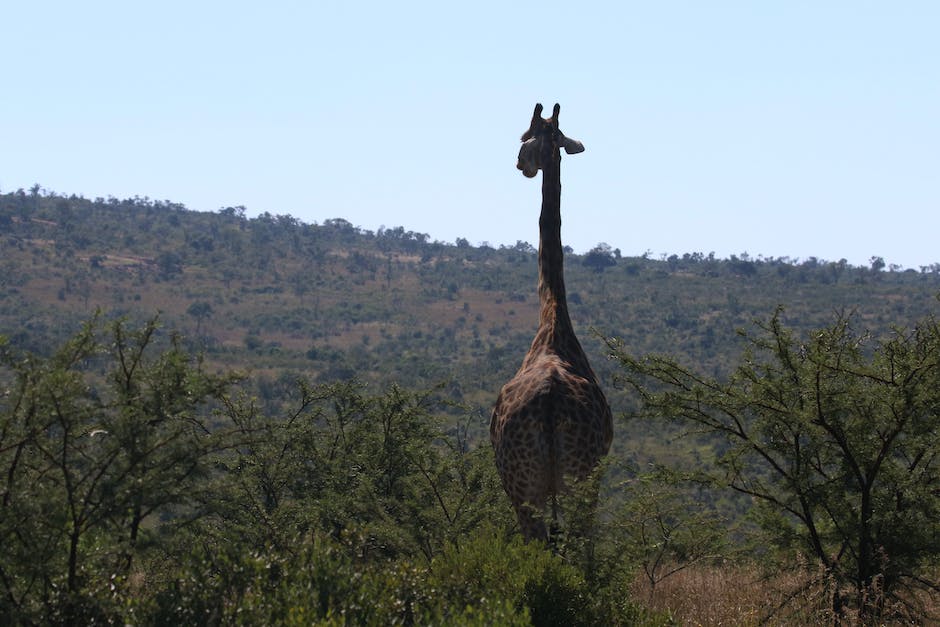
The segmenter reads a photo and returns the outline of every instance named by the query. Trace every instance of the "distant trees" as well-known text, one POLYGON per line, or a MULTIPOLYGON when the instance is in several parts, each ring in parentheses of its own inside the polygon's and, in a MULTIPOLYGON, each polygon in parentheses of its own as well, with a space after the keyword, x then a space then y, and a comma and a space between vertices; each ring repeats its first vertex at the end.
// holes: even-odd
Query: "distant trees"
POLYGON ((187 309, 187 314, 196 319, 197 325, 196 332, 197 336, 201 334, 201 326, 203 322, 211 317, 214 312, 211 303, 204 301, 194 301, 187 309))
POLYGON ((169 251, 164 251, 157 256, 156 263, 161 277, 165 279, 169 279, 182 273, 183 269, 183 260, 181 256, 175 252, 169 251))
POLYGON ((533 245, 528 242, 520 240, 517 240, 516 244, 509 248, 512 251, 529 255, 535 254, 537 250, 533 245))
POLYGON ((591 268, 594 272, 601 273, 609 267, 615 266, 619 255, 619 249, 615 251, 606 243, 601 243, 585 254, 582 263, 586 267, 591 268))
POLYGON ((610 346, 624 368, 625 380, 644 402, 640 415, 678 419, 716 437, 714 465, 702 474, 750 498, 757 509, 768 549, 809 555, 821 566, 820 583, 829 586, 834 614, 841 617, 849 606, 867 616, 881 616, 888 600, 905 603, 904 591, 919 587, 940 590, 928 571, 940 555, 940 328, 931 317, 909 330, 898 329, 880 341, 853 329, 851 317, 839 316, 831 325, 800 338, 782 324, 779 310, 755 335, 747 334, 748 352, 727 379, 716 379, 661 356, 632 357, 615 341, 610 346))
POLYGON ((731 255, 729 259, 730 268, 732 272, 740 276, 750 277, 757 274, 757 267, 753 260, 745 253, 740 256, 731 255))

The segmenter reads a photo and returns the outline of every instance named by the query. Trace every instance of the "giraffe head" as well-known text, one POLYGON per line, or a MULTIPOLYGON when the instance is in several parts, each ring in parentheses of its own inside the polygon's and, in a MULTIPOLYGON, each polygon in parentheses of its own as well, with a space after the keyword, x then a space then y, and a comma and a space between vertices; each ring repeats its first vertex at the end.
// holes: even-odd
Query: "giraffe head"
POLYGON ((522 145, 519 152, 517 164, 517 169, 521 170, 526 177, 531 178, 550 161, 560 148, 564 148, 567 154, 575 154, 585 151, 582 142, 567 137, 559 130, 558 121, 560 105, 555 103, 552 118, 543 119, 541 115, 543 108, 541 104, 536 104, 529 129, 521 136, 522 145))

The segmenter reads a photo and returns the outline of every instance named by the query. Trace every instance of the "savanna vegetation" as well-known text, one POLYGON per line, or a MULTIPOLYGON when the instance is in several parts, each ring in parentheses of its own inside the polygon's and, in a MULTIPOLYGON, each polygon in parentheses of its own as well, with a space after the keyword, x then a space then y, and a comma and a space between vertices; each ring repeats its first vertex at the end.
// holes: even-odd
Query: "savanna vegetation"
POLYGON ((839 262, 700 254, 626 256, 604 244, 566 258, 572 316, 618 416, 613 452, 595 479, 602 493, 595 509, 589 488, 566 497, 562 533, 551 547, 522 543, 497 478, 486 434, 489 406, 527 348, 536 319, 534 247, 435 242, 400 227, 367 232, 339 218, 308 226, 288 216, 246 217, 243 207, 198 214, 168 201, 67 198, 36 188, 0 195, 0 621, 6 624, 732 624, 847 622, 885 623, 938 620, 938 566, 940 562, 940 329, 935 321, 940 265, 904 271, 875 256, 866 268, 839 262))

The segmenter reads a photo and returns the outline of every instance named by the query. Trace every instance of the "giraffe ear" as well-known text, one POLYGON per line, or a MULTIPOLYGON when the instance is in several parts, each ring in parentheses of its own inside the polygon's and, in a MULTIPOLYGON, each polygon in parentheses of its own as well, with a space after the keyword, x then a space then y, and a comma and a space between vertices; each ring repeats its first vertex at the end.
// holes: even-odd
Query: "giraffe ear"
POLYGON ((583 152, 585 150, 584 145, 580 141, 568 138, 559 132, 559 134, 561 141, 561 145, 567 154, 575 154, 583 152))

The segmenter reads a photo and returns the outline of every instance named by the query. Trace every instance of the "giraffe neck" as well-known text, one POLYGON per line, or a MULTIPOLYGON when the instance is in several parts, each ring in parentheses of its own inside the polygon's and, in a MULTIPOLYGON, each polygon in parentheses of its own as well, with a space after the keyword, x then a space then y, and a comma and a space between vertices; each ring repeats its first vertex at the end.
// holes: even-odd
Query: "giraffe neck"
POLYGON ((539 326, 565 324, 570 327, 572 323, 568 317, 568 304, 565 294, 564 252, 561 245, 561 156, 556 148, 550 163, 542 171, 542 212, 539 218, 539 326))
POLYGON ((539 332, 536 337, 536 341, 550 342, 556 348, 561 339, 575 338, 568 312, 564 280, 563 263, 563 251, 561 237, 560 196, 561 192, 560 173, 560 153, 556 147, 550 163, 543 168, 542 187, 542 203, 539 223, 540 235, 538 258, 539 274, 538 290, 540 302, 539 332))

